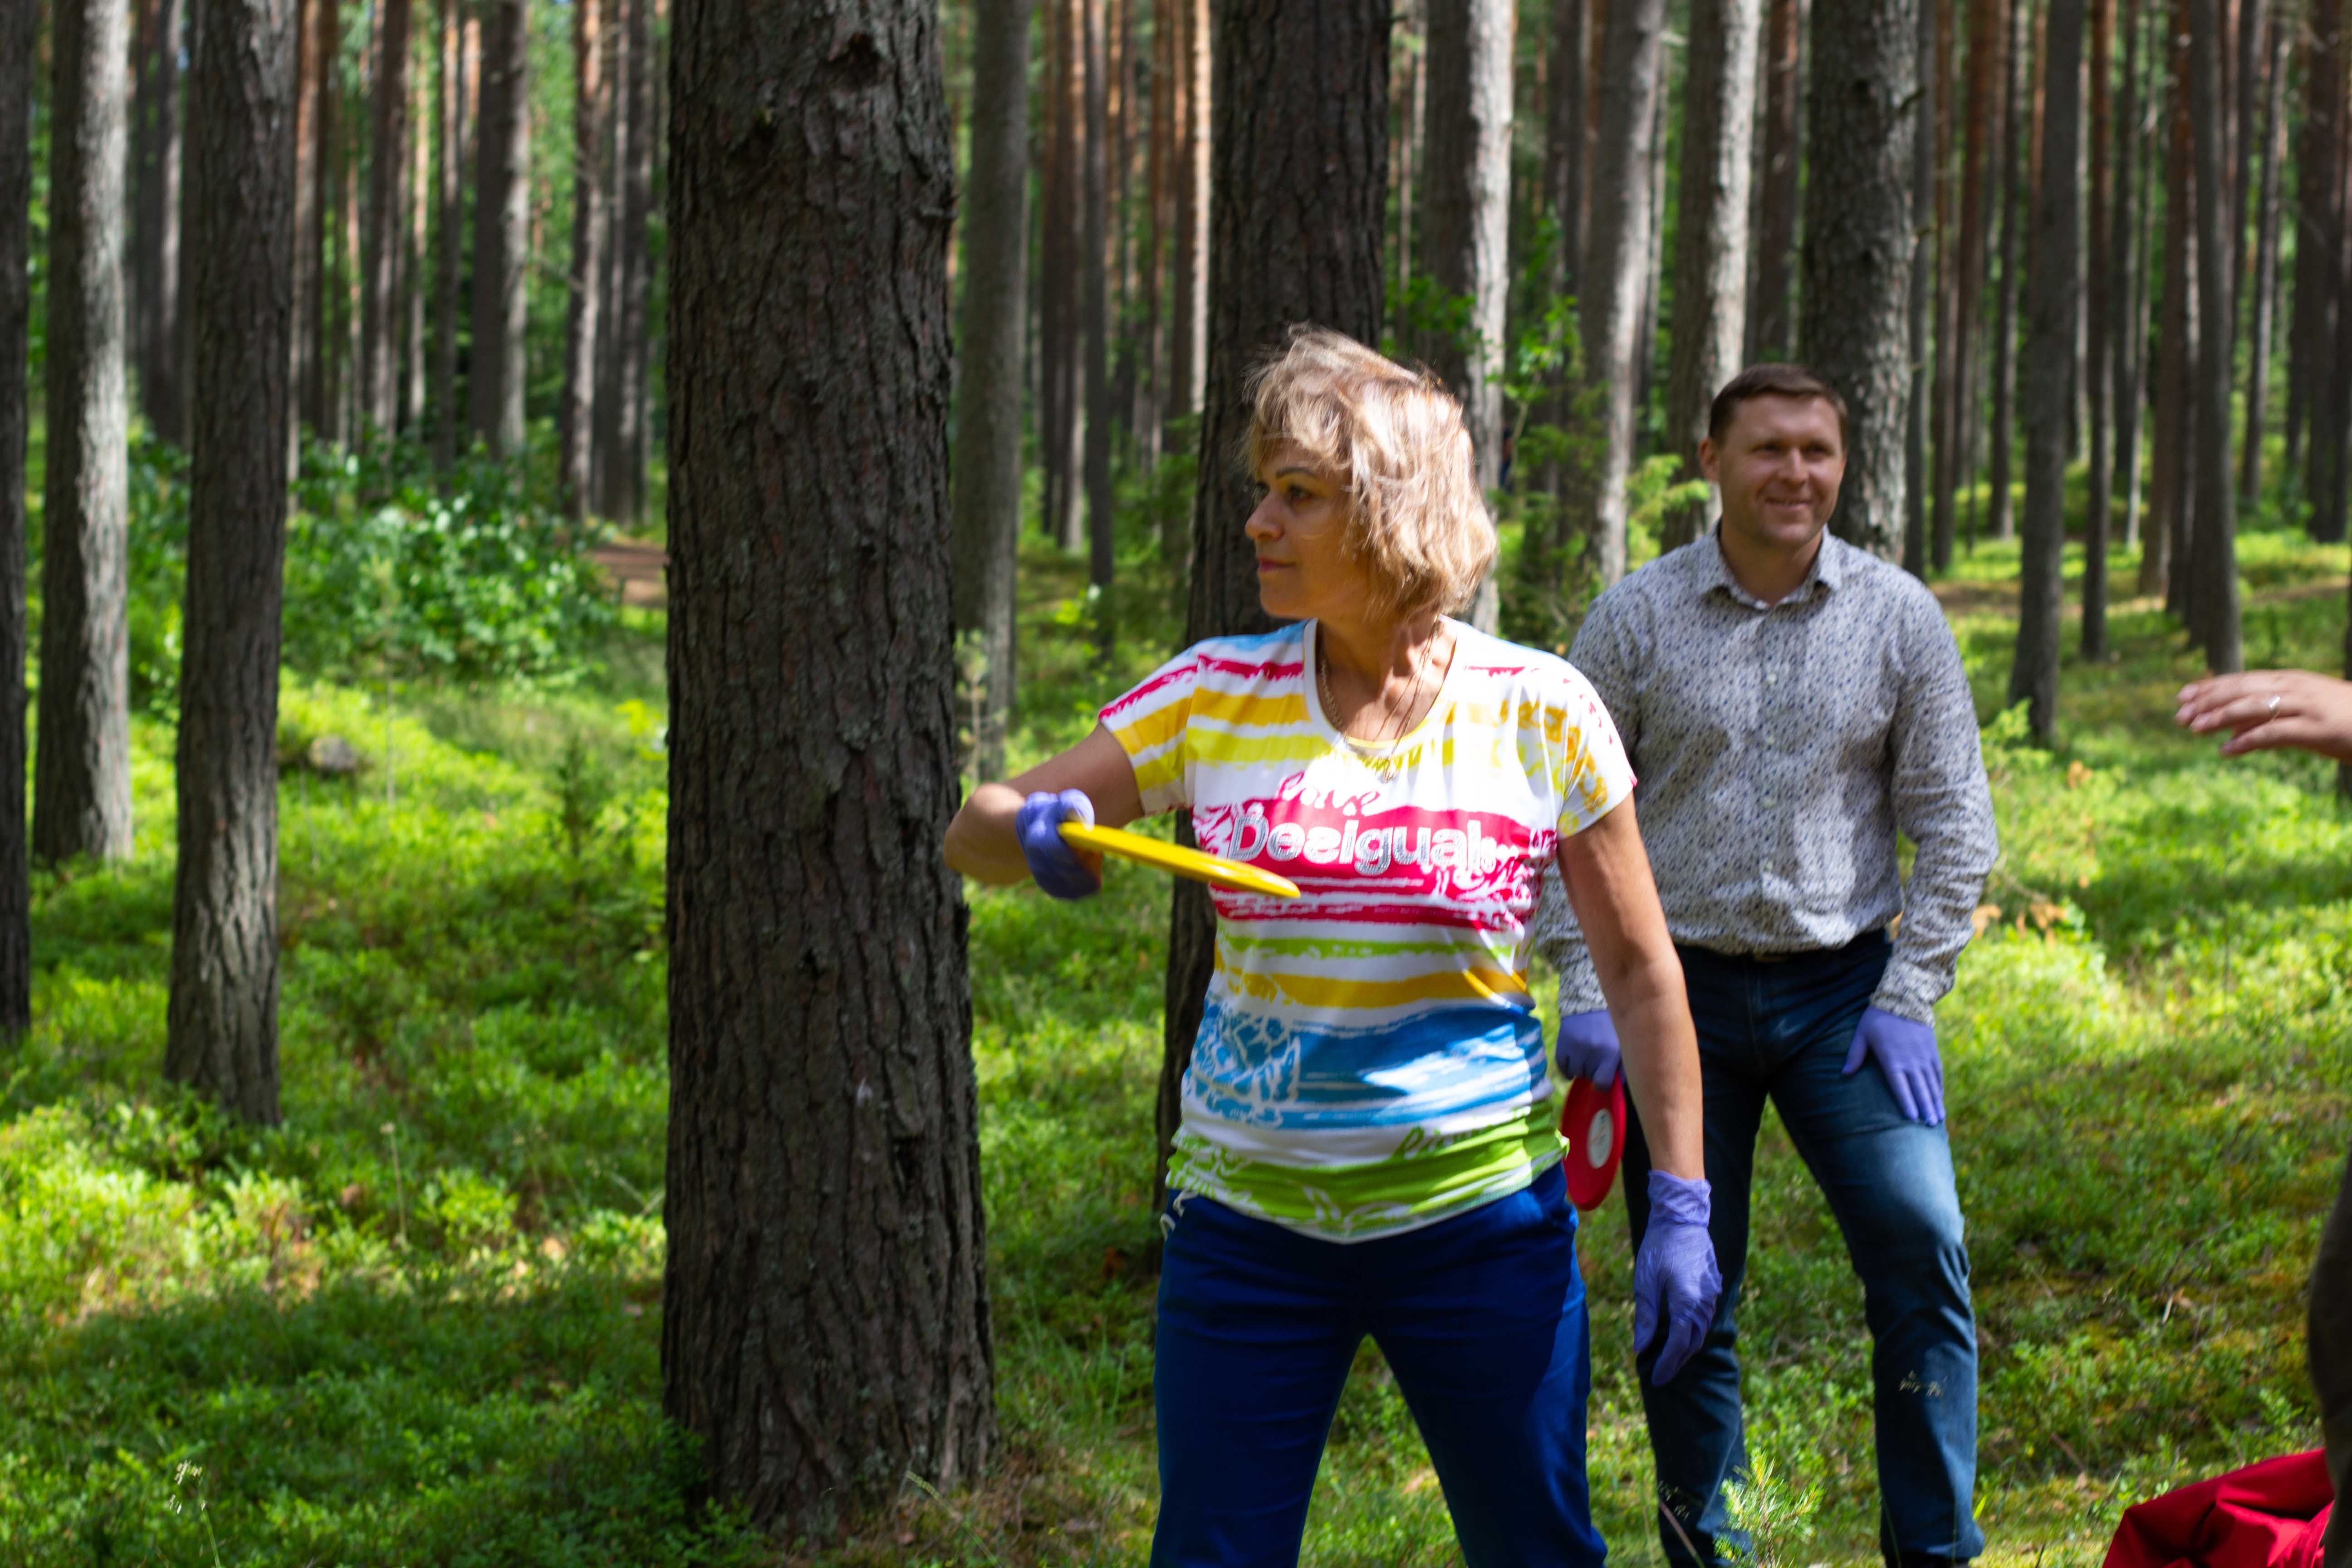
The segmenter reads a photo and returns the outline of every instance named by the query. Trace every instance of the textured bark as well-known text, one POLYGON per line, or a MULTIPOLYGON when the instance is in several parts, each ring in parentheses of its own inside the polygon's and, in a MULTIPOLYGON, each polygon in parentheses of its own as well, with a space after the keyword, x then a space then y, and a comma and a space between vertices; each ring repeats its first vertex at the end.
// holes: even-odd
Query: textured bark
POLYGON ((44 861, 127 857, 132 846, 128 716, 126 537, 128 492, 124 303, 121 290, 127 118, 128 9, 125 0, 89 0, 53 10, 43 585, 33 848, 44 861))
POLYGON ((165 1077, 207 1093, 245 1121, 278 1121, 276 753, 281 583, 288 489, 283 474, 291 330, 297 0, 208 0, 190 115, 198 270, 190 306, 196 333, 184 635, 174 769, 179 826, 165 1077))
POLYGON ((2199 341, 2197 363, 2194 546, 2188 586, 2191 633, 2215 672, 2234 672, 2242 667, 2237 565, 2234 552, 2234 468, 2231 456, 2234 315, 2231 229, 2236 208, 2226 185, 2226 116, 2221 0, 2189 0, 2193 37, 2189 52, 2195 171, 2199 341))
POLYGON ((1812 82, 1806 134, 1811 158, 1805 196, 1801 342, 1809 367, 1840 389, 1852 414, 1846 475, 1832 527, 1840 537, 1891 559, 1898 552, 1906 489, 1903 446, 1908 387, 1906 310, 1914 219, 1908 188, 1915 121, 1910 100, 1918 85, 1914 33, 1916 0, 1815 0, 1812 33, 1812 82))
MULTIPOLYGON (((1757 0, 1693 0, 1686 72, 1674 293, 1675 312, 1666 398, 1668 433, 1682 458, 1684 478, 1697 477, 1697 443, 1705 437, 1709 406, 1716 391, 1739 370, 1745 327, 1752 133, 1759 19, 1757 0)), ((1707 527, 1713 507, 1686 507, 1666 521, 1664 544, 1669 547, 1695 538, 1707 527)))
POLYGON ((2007 540, 2014 533, 2011 474, 2015 441, 2016 341, 2023 249, 2020 237, 2026 216, 2021 173, 2022 164, 2026 5, 2023 0, 2010 0, 2006 87, 2003 92, 2000 194, 2000 270, 1994 326, 1987 532, 1994 540, 2007 540))
POLYGON ((31 112, 36 86, 37 0, 0 0, 0 1039, 23 1037, 30 1024, 29 861, 26 831, 26 475, 30 397, 27 371, 31 297, 31 112))
POLYGON ((1501 395, 1498 379, 1508 279, 1507 247, 1509 212, 1512 0, 1430 0, 1428 7, 1424 269, 1443 295, 1468 301, 1468 343, 1454 334, 1431 334, 1419 347, 1424 361, 1462 404, 1483 489, 1499 483, 1501 395))
POLYGON ((962 202, 963 261, 953 482, 954 625, 981 637, 982 691, 973 743, 975 771, 982 779, 1004 776, 1003 741, 1015 688, 1014 651, 1015 574, 1021 513, 1028 114, 1027 93, 1029 6, 1027 0, 980 0, 974 13, 970 170, 962 202))
POLYGON ((434 361, 432 398, 432 458, 437 470, 452 465, 459 444, 461 417, 457 402, 457 333, 464 237, 466 148, 470 128, 466 116, 466 57, 460 0, 439 0, 438 78, 439 137, 436 152, 434 206, 438 215, 435 255, 434 361))
MULTIPOLYGON (((1928 427, 1932 412, 1939 406, 1932 393, 1930 367, 1934 353, 1930 312, 1939 266, 1938 225, 1922 224, 1916 227, 1909 273, 1906 314, 1909 387, 1905 424, 1905 494, 1902 563, 1905 569, 1924 579, 1928 564, 1928 427)), ((1917 97, 1911 166, 1911 193, 1915 212, 1937 211, 1936 123, 1940 81, 1936 67, 1937 17, 1934 6, 1922 5, 1916 19, 1916 46, 1922 86, 1917 97)))
MULTIPOLYGON (((1223 0, 1218 20, 1207 390, 1198 443, 1198 471, 1185 641, 1269 628, 1257 595, 1255 552, 1242 528, 1255 501, 1255 484, 1233 461, 1249 418, 1243 381, 1251 366, 1281 344, 1290 325, 1311 321, 1371 343, 1379 342, 1383 305, 1381 267, 1390 6, 1387 0, 1223 0), (1313 61, 1317 92, 1302 100, 1296 62, 1313 61)), ((1213 917, 1202 886, 1178 879, 1171 896, 1163 1059, 1156 1113, 1160 1180, 1181 1115, 1181 1079, 1189 1064, 1213 962, 1213 917)), ((1178 840, 1192 843, 1189 816, 1178 814, 1178 840)))
MULTIPOLYGON (((1110 462, 1112 391, 1109 381, 1109 166, 1112 152, 1107 99, 1110 78, 1103 0, 1079 0, 1083 26, 1085 142, 1080 260, 1080 323, 1084 340, 1085 430, 1082 455, 1090 587, 1108 592, 1114 563, 1115 521, 1110 462)), ((1110 602, 1106 595, 1094 603, 1094 624, 1099 657, 1108 658, 1114 630, 1110 602)))
MULTIPOLYGON (((2331 349, 2340 283, 2336 259, 2342 256, 2344 106, 2343 0, 2312 0, 2306 27, 2303 135, 2297 156, 2296 268, 2289 345, 2287 443, 2290 464, 2306 428, 2305 493, 2315 503, 2330 489, 2338 457, 2326 435, 2336 426, 2331 349)), ((2321 526, 2315 510, 2314 531, 2321 526)))
POLYGON ((652 266, 648 240, 656 160, 667 135, 657 105, 658 65, 651 26, 652 0, 622 0, 625 6, 626 120, 630 128, 625 170, 621 181, 615 247, 618 371, 614 389, 614 430, 610 441, 602 444, 606 515, 625 525, 643 521, 651 427, 649 365, 654 326, 651 310, 652 266))
POLYGON ((177 355, 184 132, 180 114, 182 0, 157 0, 142 13, 149 20, 136 58, 140 76, 137 237, 134 266, 137 325, 134 333, 142 406, 152 429, 176 436, 184 426, 177 355))
POLYGON ((1746 361, 1760 363, 1787 359, 1793 344, 1791 295, 1799 205, 1801 68, 1802 31, 1800 0, 1769 0, 1764 46, 1765 64, 1755 239, 1754 283, 1750 292, 1746 361))
POLYGON ((2245 420, 2240 478, 2240 496, 2249 508, 2256 504, 2260 497, 2270 374, 2270 353, 2275 318, 2281 232, 2281 167, 2284 158, 2285 118, 2283 111, 2284 26, 2274 12, 2269 25, 2261 124, 2256 217, 2257 241, 2251 279, 2253 294, 2249 318, 2249 371, 2245 396, 2245 420))
POLYGON ((498 456, 520 455, 525 443, 525 340, 530 213, 528 5, 525 0, 489 0, 483 28, 474 247, 472 335, 468 365, 471 433, 498 456))
POLYGON ((608 93, 604 73, 606 0, 572 0, 575 62, 573 235, 558 473, 561 504, 567 516, 582 519, 591 510, 600 340, 604 328, 605 247, 609 234, 604 162, 608 93))
POLYGON ((2080 191, 2077 174, 2082 104, 2084 0, 2048 0, 2043 50, 2044 150, 2034 201, 2023 381, 2026 468, 2019 630, 2009 689, 2010 701, 2029 700, 2029 725, 2038 744, 2053 745, 2057 721, 2059 653, 2063 599, 2064 410, 2075 336, 2080 191))
POLYGON ((378 0, 366 226, 362 253, 360 395, 362 431, 379 437, 395 429, 398 412, 398 343, 404 240, 400 184, 407 155, 411 0, 378 0))
MULTIPOLYGON (((2080 647, 2085 661, 2103 660, 2106 656, 2107 546, 2112 510, 2110 327, 2115 289, 2111 281, 2083 290, 2085 359, 2078 375, 2087 393, 2089 445, 2080 647)), ((2089 0, 2089 89, 2084 151, 2090 176, 2084 241, 2090 267, 2104 267, 2110 253, 2107 231, 2111 200, 2108 148, 2115 0, 2089 0)))
POLYGON ((1179 29, 1179 123, 1172 272, 1171 373, 1166 414, 1171 422, 1195 416, 1202 411, 1207 367, 1209 241, 1212 201, 1212 88, 1210 0, 1170 0, 1179 29))
POLYGON ((336 284, 331 256, 337 163, 335 153, 340 76, 336 41, 340 37, 340 0, 311 0, 305 36, 306 57, 304 91, 308 113, 299 174, 308 177, 298 214, 298 334, 301 341, 300 379, 296 394, 302 421, 320 440, 331 437, 333 353, 330 296, 336 284))
POLYGON ((956 193, 934 6, 895 0, 782 8, 758 0, 681 0, 675 14, 671 141, 670 536, 670 1107, 662 1361, 666 1413, 698 1438, 712 1486, 780 1539, 832 1537, 850 1514, 896 1499, 908 1475, 946 1488, 980 1475, 995 1430, 962 897, 938 848, 958 797, 950 635, 947 428, 951 363, 946 258, 956 193))
POLYGON ((1601 445, 1596 472, 1591 557, 1600 586, 1613 584, 1626 571, 1627 482, 1635 432, 1636 348, 1642 323, 1653 221, 1652 142, 1663 79, 1664 0, 1611 0, 1602 35, 1599 134, 1592 163, 1592 209, 1582 277, 1579 322, 1588 385, 1601 390, 1601 445))

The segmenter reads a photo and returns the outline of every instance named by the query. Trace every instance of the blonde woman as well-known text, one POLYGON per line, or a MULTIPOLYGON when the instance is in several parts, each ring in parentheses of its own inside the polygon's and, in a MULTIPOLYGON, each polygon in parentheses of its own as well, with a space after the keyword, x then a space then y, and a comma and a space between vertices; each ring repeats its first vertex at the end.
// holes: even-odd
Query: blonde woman
POLYGON ((1296 902, 1217 890, 1217 954, 1171 1166, 1155 1383, 1162 1495, 1154 1564, 1295 1563, 1324 1438, 1359 1343, 1369 1333, 1381 1348, 1429 1447, 1466 1561, 1472 1565, 1601 1563, 1583 1467, 1590 1340, 1541 1030, 1526 989, 1527 922, 1543 867, 1557 863, 1587 935, 1622 1038, 1627 1079, 1654 1153, 1653 1222, 1635 1264, 1636 1334, 1670 1379, 1713 1317, 1717 1287, 1701 1154, 1698 1065, 1684 986, 1636 826, 1626 756, 1604 709, 1572 668, 1449 619, 1491 565, 1496 549, 1458 405, 1431 380, 1334 332, 1302 329, 1256 376, 1245 459, 1265 493, 1247 522, 1273 633, 1196 644, 1107 708, 1085 742, 1013 780, 977 789, 948 832, 949 863, 974 879, 1082 899, 1098 889, 1099 863, 1059 837, 1066 819, 1111 826, 1182 807, 1202 848, 1281 872, 1303 890, 1296 902))

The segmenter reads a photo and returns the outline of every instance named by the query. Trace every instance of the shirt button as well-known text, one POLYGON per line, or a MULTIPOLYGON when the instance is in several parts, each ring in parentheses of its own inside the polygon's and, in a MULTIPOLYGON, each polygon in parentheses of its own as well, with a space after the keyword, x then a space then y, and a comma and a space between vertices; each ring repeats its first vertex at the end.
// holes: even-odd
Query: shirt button
POLYGON ((1767 672, 1764 678, 1767 685, 1776 685, 1778 678, 1777 673, 1771 672, 1767 672))

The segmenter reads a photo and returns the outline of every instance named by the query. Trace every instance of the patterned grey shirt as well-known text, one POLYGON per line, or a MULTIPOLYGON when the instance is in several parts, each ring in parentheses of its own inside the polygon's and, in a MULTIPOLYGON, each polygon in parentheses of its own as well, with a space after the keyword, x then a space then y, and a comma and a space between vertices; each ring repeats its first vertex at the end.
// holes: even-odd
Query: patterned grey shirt
MULTIPOLYGON (((1636 808, 1669 926, 1675 942, 1738 954, 1836 948, 1901 913, 1893 958, 1873 1002, 1884 1010, 1923 1023, 1948 988, 1998 844, 1977 723, 1958 647, 1934 597, 1909 574, 1826 534, 1812 571, 1790 596, 1769 607, 1738 587, 1712 533, 1635 573, 1595 602, 1570 656, 1609 707, 1639 776, 1636 808), (1898 876, 1897 828, 1917 847, 1907 888, 1898 876)), ((1547 877, 1530 934, 1560 973, 1562 1016, 1605 1005, 1556 872, 1547 877)))

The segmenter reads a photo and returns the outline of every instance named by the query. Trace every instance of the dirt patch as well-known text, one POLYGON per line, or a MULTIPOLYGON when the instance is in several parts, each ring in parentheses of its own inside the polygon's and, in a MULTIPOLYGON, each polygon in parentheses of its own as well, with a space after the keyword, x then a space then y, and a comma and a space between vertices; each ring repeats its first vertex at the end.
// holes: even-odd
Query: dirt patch
POLYGON ((593 547, 588 555, 620 586, 623 606, 632 608, 667 609, 666 574, 667 552, 662 545, 649 542, 618 539, 593 547))

